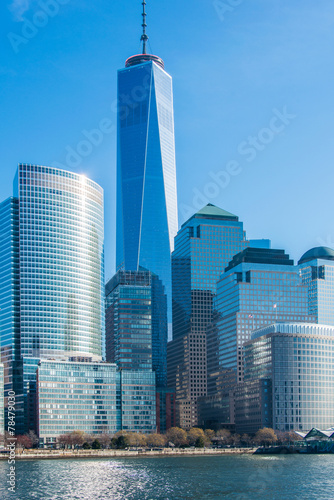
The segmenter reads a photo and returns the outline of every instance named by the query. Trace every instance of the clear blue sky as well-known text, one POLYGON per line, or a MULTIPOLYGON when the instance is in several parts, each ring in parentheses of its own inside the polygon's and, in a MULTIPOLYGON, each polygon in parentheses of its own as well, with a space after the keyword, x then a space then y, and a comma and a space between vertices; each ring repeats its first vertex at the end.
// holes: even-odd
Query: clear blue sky
MULTIPOLYGON (((249 238, 271 238, 275 248, 284 248, 297 260, 309 248, 321 245, 334 246, 333 140, 334 80, 333 56, 334 38, 334 4, 332 0, 218 0, 148 1, 148 30, 152 52, 162 57, 174 83, 177 171, 180 223, 200 204, 209 201, 240 216, 249 238), (228 169, 230 180, 218 186, 212 178, 218 171, 224 180, 228 169), (205 191, 208 196, 199 201, 195 196, 205 191)), ((140 46, 141 0, 112 1, 102 0, 53 0, 53 11, 48 15, 41 14, 41 5, 48 0, 5 0, 1 6, 1 140, 0 161, 1 169, 0 200, 12 194, 12 183, 17 163, 21 162, 48 165, 59 164, 70 170, 66 162, 67 147, 75 149, 84 138, 83 131, 95 129, 105 117, 115 126, 116 73, 128 57, 138 52, 140 46)), ((73 171, 85 174, 102 185, 105 190, 106 240, 106 279, 114 272, 115 248, 115 225, 116 133, 104 133, 102 143, 92 147, 91 153, 73 163, 73 171)))

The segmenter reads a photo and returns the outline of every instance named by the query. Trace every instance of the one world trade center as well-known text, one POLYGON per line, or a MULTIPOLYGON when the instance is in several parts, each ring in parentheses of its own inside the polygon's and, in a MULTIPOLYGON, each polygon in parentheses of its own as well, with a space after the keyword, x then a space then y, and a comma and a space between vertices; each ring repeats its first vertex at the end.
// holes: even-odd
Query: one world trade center
POLYGON ((117 151, 117 240, 116 261, 117 269, 134 270, 146 269, 158 275, 165 286, 169 304, 167 309, 171 310, 171 253, 174 247, 174 238, 178 230, 174 124, 172 78, 164 69, 164 63, 161 58, 147 53, 147 46, 145 1, 143 1, 143 53, 131 57, 126 61, 125 68, 118 72, 118 118, 117 151))

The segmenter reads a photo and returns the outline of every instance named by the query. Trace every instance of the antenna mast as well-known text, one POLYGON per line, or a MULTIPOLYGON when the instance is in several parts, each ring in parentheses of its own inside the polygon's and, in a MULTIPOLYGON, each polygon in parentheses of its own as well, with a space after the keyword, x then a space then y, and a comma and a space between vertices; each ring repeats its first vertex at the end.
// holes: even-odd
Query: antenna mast
POLYGON ((147 24, 146 23, 146 16, 147 16, 145 8, 146 6, 146 2, 147 1, 143 0, 142 4, 143 6, 143 14, 142 12, 143 19, 143 23, 142 25, 143 29, 143 33, 141 37, 141 41, 143 42, 143 54, 147 54, 147 43, 149 38, 146 33, 147 24))

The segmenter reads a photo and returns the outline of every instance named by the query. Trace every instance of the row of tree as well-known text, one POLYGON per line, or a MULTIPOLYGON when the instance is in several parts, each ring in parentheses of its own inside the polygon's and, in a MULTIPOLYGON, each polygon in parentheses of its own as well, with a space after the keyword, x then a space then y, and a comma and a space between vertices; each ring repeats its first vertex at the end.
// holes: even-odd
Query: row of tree
MULTIPOLYGON (((87 449, 105 449, 109 448, 118 449, 123 449, 132 447, 139 448, 162 448, 166 446, 183 448, 188 447, 196 447, 201 448, 205 447, 244 446, 268 446, 276 444, 287 444, 300 439, 294 432, 275 432, 273 429, 267 428, 260 429, 253 437, 246 434, 241 435, 233 433, 226 429, 219 430, 216 432, 210 429, 204 430, 200 428, 193 428, 188 431, 177 427, 173 427, 167 431, 164 435, 156 433, 148 434, 120 431, 113 435, 106 434, 92 435, 87 434, 83 431, 77 430, 67 434, 60 435, 57 440, 59 447, 66 449, 80 448, 87 449)), ((17 448, 27 448, 38 447, 39 439, 33 431, 29 431, 27 435, 17 436, 17 448)), ((4 436, 3 440, 6 445, 6 436, 4 436)))

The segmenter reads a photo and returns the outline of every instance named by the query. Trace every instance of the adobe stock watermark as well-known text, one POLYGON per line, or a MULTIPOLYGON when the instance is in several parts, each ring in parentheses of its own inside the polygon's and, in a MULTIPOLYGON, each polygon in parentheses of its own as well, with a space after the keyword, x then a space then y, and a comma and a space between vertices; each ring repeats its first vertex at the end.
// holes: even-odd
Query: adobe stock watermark
POLYGON ((251 136, 239 143, 237 147, 238 159, 234 159, 227 162, 222 170, 215 172, 209 171, 210 182, 207 182, 201 190, 194 188, 193 193, 192 205, 180 204, 180 210, 182 216, 186 221, 195 211, 200 209, 214 199, 220 195, 221 191, 227 188, 233 178, 241 174, 243 170, 242 162, 252 163, 275 139, 279 135, 285 130, 296 117, 297 115, 291 114, 288 110, 286 105, 280 110, 275 107, 272 111, 272 116, 267 126, 263 128, 255 135, 251 136))
POLYGON ((30 19, 23 16, 20 25, 21 29, 19 33, 8 32, 7 37, 15 53, 18 53, 22 45, 26 45, 29 41, 35 37, 41 28, 45 28, 48 24, 50 19, 56 17, 60 10, 61 6, 68 4, 71 0, 40 0, 38 4, 39 8, 32 16, 30 19))
POLYGON ((15 493, 16 489, 16 459, 15 461, 16 453, 15 423, 16 410, 15 403, 16 403, 14 391, 9 391, 8 394, 8 442, 7 446, 9 450, 9 456, 8 460, 9 468, 9 473, 7 474, 8 480, 7 479, 8 489, 10 492, 15 493))
POLYGON ((214 0, 213 5, 217 13, 219 18, 221 21, 225 21, 226 17, 226 14, 228 14, 235 11, 237 7, 244 3, 244 0, 214 0))
POLYGON ((85 158, 89 157, 96 149, 103 144, 105 137, 116 131, 115 119, 114 118, 117 114, 121 125, 128 126, 127 120, 129 116, 133 120, 134 115, 139 111, 138 115, 145 113, 140 109, 142 102, 147 101, 151 85, 152 74, 147 67, 147 73, 143 78, 141 85, 136 86, 131 90, 130 94, 121 94, 118 99, 115 99, 110 106, 111 115, 101 119, 95 128, 88 130, 84 128, 81 132, 82 137, 75 146, 68 145, 65 149, 65 158, 63 163, 56 161, 52 162, 52 167, 63 169, 75 169, 79 167, 85 158))

